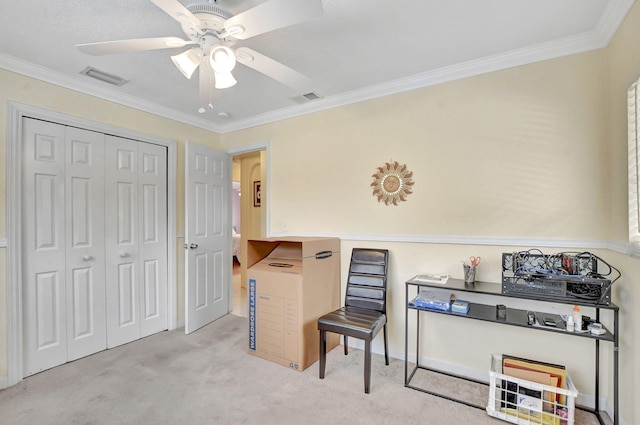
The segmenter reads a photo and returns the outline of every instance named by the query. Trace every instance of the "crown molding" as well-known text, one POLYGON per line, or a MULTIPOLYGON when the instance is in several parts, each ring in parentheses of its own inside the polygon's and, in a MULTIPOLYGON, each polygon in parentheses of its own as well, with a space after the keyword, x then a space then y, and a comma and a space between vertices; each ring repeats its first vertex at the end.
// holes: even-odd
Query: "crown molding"
POLYGON ((191 115, 180 112, 174 109, 165 107, 136 97, 124 94, 109 88, 91 84, 79 77, 75 78, 47 68, 7 55, 0 53, 0 68, 78 92, 125 106, 204 129, 218 132, 217 128, 209 122, 203 119, 198 119, 191 115))
POLYGON ((606 46, 607 42, 599 33, 592 31, 550 42, 490 56, 445 67, 372 86, 367 87, 338 95, 316 100, 311 103, 281 109, 219 126, 219 132, 223 134, 273 122, 373 99, 479 75, 528 64, 598 49, 606 46))
POLYGON ((616 0, 607 3, 607 6, 596 27, 596 31, 601 35, 606 42, 607 46, 636 0, 616 0))
POLYGON ((432 70, 392 81, 313 101, 312 103, 285 108, 220 126, 218 131, 222 134, 312 113, 386 96, 497 71, 542 61, 585 52, 606 47, 633 4, 635 0, 619 0, 609 3, 595 30, 532 46, 432 70))
POLYGON ((580 53, 606 47, 631 8, 635 0, 615 0, 609 2, 594 30, 557 40, 432 70, 396 80, 313 101, 300 105, 296 105, 220 125, 193 116, 106 88, 93 85, 78 78, 74 78, 12 57, 0 54, 0 67, 17 73, 119 104, 221 134, 232 132, 364 101, 470 77, 532 63, 580 53))

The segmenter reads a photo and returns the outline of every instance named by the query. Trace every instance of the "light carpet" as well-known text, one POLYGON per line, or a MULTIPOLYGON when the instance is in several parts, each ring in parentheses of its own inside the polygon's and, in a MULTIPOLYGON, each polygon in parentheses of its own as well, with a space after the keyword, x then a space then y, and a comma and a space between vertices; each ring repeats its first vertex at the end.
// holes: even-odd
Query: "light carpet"
MULTIPOLYGON (((247 318, 228 315, 190 335, 185 335, 182 329, 161 333, 63 365, 30 377, 13 387, 0 391, 0 423, 15 425, 32 424, 67 425, 130 424, 145 425, 176 424, 253 424, 270 425, 293 424, 367 424, 440 424, 476 424, 498 425, 506 422, 488 416, 485 411, 453 402, 404 387, 404 362, 394 359, 385 367, 383 356, 373 355, 371 394, 363 393, 363 351, 352 349, 348 356, 344 356, 341 345, 328 354, 325 380, 319 380, 317 362, 302 372, 297 372, 247 353, 247 318)), ((468 397, 480 403, 486 402, 484 390, 439 380, 435 384, 458 397, 468 397)), ((597 424, 594 415, 577 411, 577 424, 597 424)))

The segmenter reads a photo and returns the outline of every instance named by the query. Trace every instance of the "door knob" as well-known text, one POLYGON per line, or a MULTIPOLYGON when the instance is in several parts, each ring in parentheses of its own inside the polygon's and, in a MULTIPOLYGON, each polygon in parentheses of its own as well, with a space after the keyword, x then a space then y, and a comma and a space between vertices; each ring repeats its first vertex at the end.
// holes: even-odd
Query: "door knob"
POLYGON ((189 246, 190 249, 196 249, 198 248, 198 244, 194 243, 191 243, 189 246))
POLYGON ((89 261, 93 258, 90 255, 86 254, 82 256, 82 260, 85 261, 89 261))
POLYGON ((128 253, 124 251, 120 251, 122 252, 119 252, 119 256, 122 258, 126 258, 128 255, 128 253))

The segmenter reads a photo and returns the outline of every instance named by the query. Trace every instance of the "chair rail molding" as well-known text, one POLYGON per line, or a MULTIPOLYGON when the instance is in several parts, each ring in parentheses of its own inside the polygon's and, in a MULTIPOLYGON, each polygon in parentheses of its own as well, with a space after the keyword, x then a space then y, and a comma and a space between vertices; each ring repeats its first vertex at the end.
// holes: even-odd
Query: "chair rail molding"
MULTIPOLYGON (((628 243, 604 240, 548 238, 517 238, 482 236, 434 235, 381 234, 358 234, 336 233, 332 234, 295 232, 297 236, 338 237, 342 240, 399 243, 416 243, 439 244, 470 245, 503 246, 544 247, 591 249, 605 249, 624 254, 630 254, 628 243)), ((291 235, 291 232, 271 232, 268 236, 277 237, 291 235)))

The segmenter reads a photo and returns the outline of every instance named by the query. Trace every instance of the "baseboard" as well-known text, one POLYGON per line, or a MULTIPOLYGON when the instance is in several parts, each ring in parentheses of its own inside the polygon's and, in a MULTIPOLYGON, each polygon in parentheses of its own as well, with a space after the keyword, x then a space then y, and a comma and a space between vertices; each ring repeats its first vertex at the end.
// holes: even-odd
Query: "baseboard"
MULTIPOLYGON (((480 370, 421 356, 420 361, 421 365, 455 375, 466 377, 489 384, 489 377, 488 370, 480 370)), ((595 396, 590 394, 579 393, 575 404, 588 408, 593 409, 595 405, 595 396)), ((612 404, 607 399, 600 397, 600 410, 608 414, 610 418, 614 418, 612 404)), ((349 347, 364 350, 364 345, 363 341, 353 338, 349 338, 349 347)), ((389 357, 403 361, 405 360, 404 352, 390 351, 389 357)), ((384 347, 375 345, 377 346, 372 346, 372 353, 380 355, 384 355, 384 347)), ((408 355, 408 361, 415 364, 416 359, 416 355, 408 355)), ((626 425, 624 421, 620 417, 619 425, 626 425)), ((487 364, 490 365, 490 359, 487 359, 487 364)))
MULTIPOLYGON (((460 376, 468 377, 480 381, 488 383, 489 379, 488 370, 479 370, 459 365, 423 357, 421 357, 420 364, 438 370, 460 376)), ((595 397, 591 394, 579 393, 575 404, 590 409, 594 409, 595 405, 595 397)), ((607 413, 613 419, 613 408, 607 399, 601 397, 599 405, 600 410, 607 413)), ((415 356, 408 361, 415 362, 415 356)), ((621 420, 620 425, 625 424, 621 420)), ((486 363, 489 364, 489 358, 486 363)), ((379 353, 384 355, 384 352, 379 353)), ((404 356, 401 360, 404 360, 404 356)))
MULTIPOLYGON (((420 364, 430 368, 459 376, 467 377, 480 382, 489 383, 489 372, 488 368, 485 370, 480 370, 446 362, 438 360, 430 359, 425 357, 421 357, 420 364)), ((415 362, 415 355, 413 359, 409 359, 410 362, 415 362)), ((490 365, 490 359, 487 359, 487 365, 490 365)))

